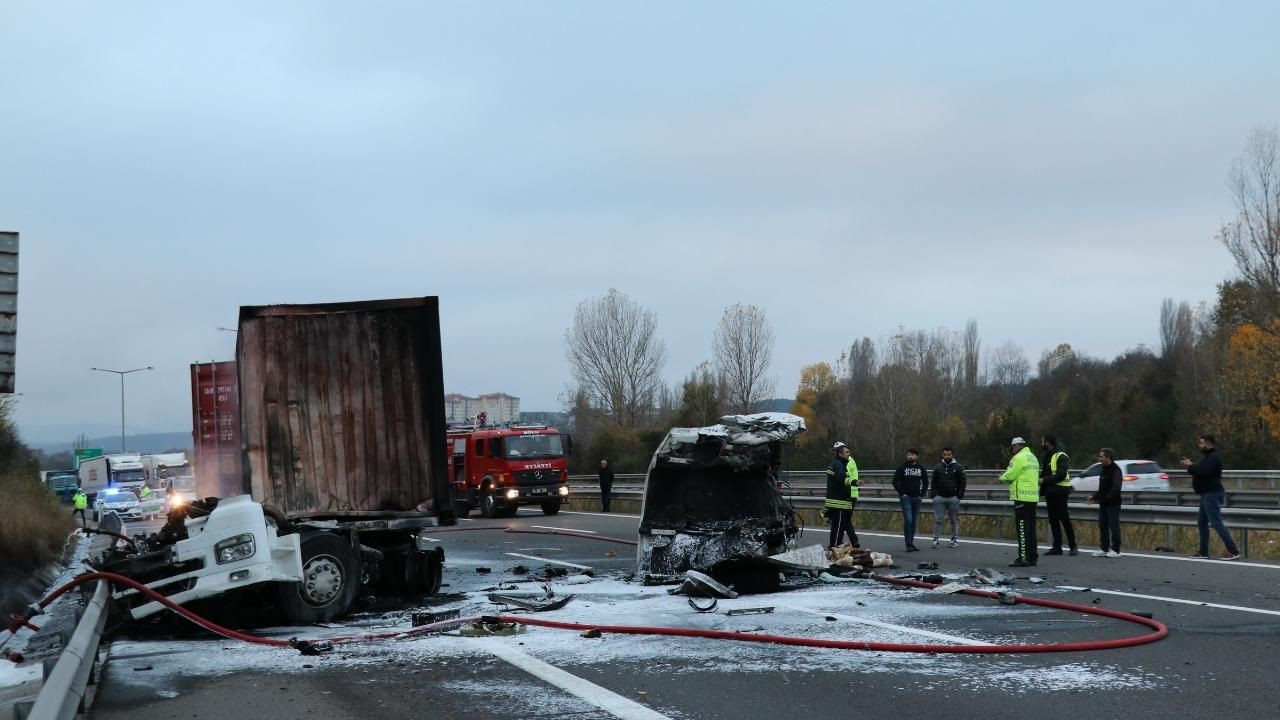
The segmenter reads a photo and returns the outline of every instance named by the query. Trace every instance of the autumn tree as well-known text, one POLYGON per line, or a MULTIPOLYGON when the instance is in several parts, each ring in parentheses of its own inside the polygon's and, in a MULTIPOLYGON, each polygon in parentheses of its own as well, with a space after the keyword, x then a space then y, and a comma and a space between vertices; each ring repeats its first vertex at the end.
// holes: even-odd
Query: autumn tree
POLYGON ((739 303, 726 308, 714 334, 713 351, 715 366, 723 379, 728 392, 727 402, 730 409, 739 413, 749 413, 757 409, 761 402, 772 395, 774 383, 767 375, 772 359, 775 337, 764 310, 754 305, 743 305, 739 303))
POLYGON ((1261 330, 1276 333, 1275 322, 1280 310, 1280 139, 1274 129, 1254 129, 1247 141, 1243 153, 1234 161, 1228 176, 1227 185, 1237 209, 1236 217, 1222 226, 1218 238, 1231 254, 1242 278, 1252 290, 1250 318, 1261 330))
POLYGON ((656 315, 616 289, 611 289, 603 296, 584 300, 577 307, 572 325, 565 333, 566 355, 579 388, 593 406, 601 409, 612 422, 624 428, 637 428, 653 409, 663 387, 661 373, 666 361, 666 348, 656 334, 656 315))

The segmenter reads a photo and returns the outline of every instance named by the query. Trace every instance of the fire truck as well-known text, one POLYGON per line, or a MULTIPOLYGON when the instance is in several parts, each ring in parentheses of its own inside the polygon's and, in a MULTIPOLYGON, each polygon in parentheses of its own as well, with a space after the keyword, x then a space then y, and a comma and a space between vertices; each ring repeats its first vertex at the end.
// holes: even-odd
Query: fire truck
POLYGON ((569 493, 566 455, 571 451, 571 436, 561 434, 557 429, 543 425, 486 426, 479 424, 450 427, 447 433, 449 448, 449 472, 453 482, 455 511, 459 517, 467 517, 474 508, 479 507, 483 516, 489 518, 514 516, 520 505, 539 505, 546 516, 558 513, 569 493))

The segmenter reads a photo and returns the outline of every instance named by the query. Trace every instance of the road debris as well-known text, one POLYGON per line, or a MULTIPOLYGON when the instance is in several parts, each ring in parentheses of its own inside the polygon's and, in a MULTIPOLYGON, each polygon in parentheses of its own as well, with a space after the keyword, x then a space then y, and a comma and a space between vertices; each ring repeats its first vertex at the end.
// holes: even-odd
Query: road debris
POLYGON ((935 570, 939 569, 939 565, 935 560, 930 562, 921 562, 917 563, 917 569, 924 570, 935 570))
POLYGON ((688 603, 691 608, 700 613, 712 613, 717 609, 718 601, 715 597, 710 598, 708 603, 700 606, 696 601, 694 597, 688 597, 688 603))
POLYGON ((980 584, 994 584, 1005 585, 1010 584, 1015 580, 1014 576, 1002 572, 991 568, 976 568, 970 572, 969 577, 975 578, 980 584))
POLYGON ((602 633, 601 630, 593 628, 582 633, 580 637, 591 639, 597 639, 602 637, 602 633))
POLYGON ((741 608, 730 609, 724 613, 728 616, 740 616, 745 615, 768 614, 773 613, 775 608, 771 606, 767 607, 741 608))
POLYGON ((969 589, 966 584, 959 582, 950 582, 933 589, 930 592, 937 594, 954 594, 969 589))
POLYGON ((1032 576, 1027 579, 1033 584, 1043 584, 1046 580, 1042 577, 1036 576, 1032 576))
POLYGON ((810 546, 774 555, 768 558, 769 562, 781 570, 788 571, 823 571, 831 564, 828 560, 826 551, 821 544, 815 544, 810 546))
POLYGON ((479 574, 487 574, 492 572, 491 568, 483 566, 475 567, 475 572, 479 574))
POLYGON ((412 613, 411 619, 413 627, 418 627, 422 626, 459 618, 461 613, 459 608, 434 611, 421 611, 412 613))
POLYGON ((523 565, 516 565, 510 569, 510 572, 514 574, 521 575, 527 574, 529 572, 529 568, 523 565))
POLYGON ((478 637, 511 636, 524 633, 527 629, 524 625, 481 620, 464 626, 460 630, 460 634, 465 637, 478 637))
POLYGON ((734 599, 738 597, 738 593, 715 580, 706 574, 694 570, 690 570, 685 573, 685 580, 679 587, 668 590, 669 594, 683 594, 695 597, 714 597, 728 599, 734 599))
POLYGON ((332 651, 334 646, 332 642, 326 641, 314 641, 300 640, 292 637, 289 641, 290 646, 296 649, 304 656, 315 656, 332 651))
POLYGON ((1017 604, 1017 595, 1008 591, 1000 591, 997 596, 998 600, 1001 604, 1012 605, 1017 604))
POLYGON ((503 595, 494 593, 489 595, 488 599, 494 603, 518 608, 534 612, 542 612, 561 609, 573 599, 573 594, 553 599, 547 597, 503 595))

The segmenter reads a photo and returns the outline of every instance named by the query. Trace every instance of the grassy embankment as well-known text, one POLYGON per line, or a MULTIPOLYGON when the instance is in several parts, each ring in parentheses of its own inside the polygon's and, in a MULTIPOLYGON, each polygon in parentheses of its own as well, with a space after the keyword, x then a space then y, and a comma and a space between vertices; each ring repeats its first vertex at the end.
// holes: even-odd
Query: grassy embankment
POLYGON ((62 550, 73 525, 68 507, 61 504, 55 496, 27 471, 0 468, 0 571, 24 573, 39 568, 55 559, 62 550))

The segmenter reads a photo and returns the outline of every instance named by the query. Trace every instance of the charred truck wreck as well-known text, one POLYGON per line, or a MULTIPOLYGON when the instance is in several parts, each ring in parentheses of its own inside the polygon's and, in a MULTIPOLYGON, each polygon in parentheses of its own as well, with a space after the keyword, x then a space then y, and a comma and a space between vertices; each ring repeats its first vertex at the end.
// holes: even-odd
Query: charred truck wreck
POLYGON ((703 572, 743 593, 776 591, 779 586, 779 566, 769 557, 794 549, 799 529, 796 515, 779 490, 783 446, 806 429, 802 417, 782 413, 724 416, 718 425, 700 428, 673 428, 652 457, 645 484, 637 556, 638 573, 646 583, 679 582, 689 570, 703 572))

